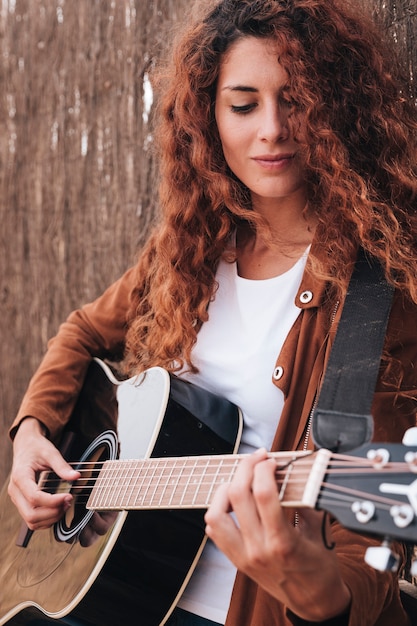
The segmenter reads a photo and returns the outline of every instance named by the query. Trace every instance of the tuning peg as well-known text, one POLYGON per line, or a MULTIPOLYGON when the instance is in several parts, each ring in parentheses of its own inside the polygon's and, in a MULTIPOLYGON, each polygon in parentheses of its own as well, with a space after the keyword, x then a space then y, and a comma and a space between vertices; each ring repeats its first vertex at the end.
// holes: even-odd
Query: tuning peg
POLYGON ((407 446, 417 446, 417 427, 412 427, 405 431, 402 441, 403 444, 407 446))
POLYGON ((400 559, 398 555, 393 552, 390 547, 390 543, 388 541, 384 541, 381 546, 370 547, 366 550, 365 557, 365 562, 376 570, 383 571, 389 571, 396 572, 398 568, 400 559))

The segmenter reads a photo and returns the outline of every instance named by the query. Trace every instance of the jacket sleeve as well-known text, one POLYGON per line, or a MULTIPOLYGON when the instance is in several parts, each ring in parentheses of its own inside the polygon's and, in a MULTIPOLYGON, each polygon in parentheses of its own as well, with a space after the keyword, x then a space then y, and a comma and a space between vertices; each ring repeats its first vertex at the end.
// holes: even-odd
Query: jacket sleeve
MULTIPOLYGON (((351 592, 352 599, 350 609, 347 613, 326 621, 318 623, 309 622, 301 619, 288 610, 287 615, 293 626, 394 626, 404 626, 410 623, 401 603, 396 573, 377 571, 364 562, 366 547, 380 545, 381 540, 368 538, 347 530, 335 521, 333 525, 332 538, 335 542, 339 560, 339 564, 343 578, 351 592)), ((399 555, 400 563, 404 564, 406 556, 404 546, 395 542, 391 548, 399 555)))
POLYGON ((417 425, 416 419, 417 413, 417 306, 397 293, 394 299, 392 310, 387 330, 387 337, 383 353, 380 372, 372 407, 372 413, 374 420, 374 431, 373 440, 377 442, 400 442, 406 430, 417 425))
MULTIPOLYGON (((400 625, 409 623, 401 602, 398 583, 398 573, 389 571, 382 572, 375 569, 365 563, 365 552, 368 547, 380 545, 382 539, 374 539, 351 532, 336 523, 333 529, 333 538, 336 544, 342 575, 351 592, 352 600, 348 622, 349 626, 367 626, 371 625, 388 626, 393 623, 400 625), (349 546, 348 551, 345 546, 349 546)), ((401 571, 406 559, 406 553, 405 546, 395 541, 392 545, 393 551, 399 556, 399 571, 401 571)))
POLYGON ((48 344, 48 349, 39 367, 30 382, 17 415, 10 429, 10 436, 13 438, 21 421, 28 416, 36 417, 45 425, 52 439, 68 421, 76 401, 89 365, 93 357, 108 358, 119 361, 123 355, 127 325, 127 317, 130 301, 130 295, 134 285, 135 271, 133 267, 110 287, 96 300, 71 313, 65 322, 61 325, 57 334, 48 344))

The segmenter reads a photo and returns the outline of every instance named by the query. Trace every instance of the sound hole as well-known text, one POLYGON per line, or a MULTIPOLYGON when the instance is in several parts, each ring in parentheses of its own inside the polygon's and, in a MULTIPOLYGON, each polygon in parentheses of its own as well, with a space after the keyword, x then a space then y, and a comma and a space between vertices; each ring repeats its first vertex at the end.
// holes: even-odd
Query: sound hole
POLYGON ((118 440, 116 434, 112 431, 106 431, 96 438, 89 446, 84 453, 75 467, 81 474, 81 478, 70 486, 68 490, 73 496, 73 504, 68 510, 61 520, 55 524, 54 529, 55 538, 59 541, 64 542, 71 542, 75 541, 81 532, 86 526, 90 520, 94 511, 85 509, 87 502, 103 462, 107 460, 116 459, 118 451, 118 440))

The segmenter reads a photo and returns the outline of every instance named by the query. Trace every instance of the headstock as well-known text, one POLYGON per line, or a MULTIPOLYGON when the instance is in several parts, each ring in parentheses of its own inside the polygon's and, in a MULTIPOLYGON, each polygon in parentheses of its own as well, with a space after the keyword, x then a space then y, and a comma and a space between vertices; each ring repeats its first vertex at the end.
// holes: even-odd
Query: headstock
POLYGON ((317 501, 317 508, 324 509, 332 514, 347 528, 363 534, 381 536, 384 540, 381 548, 370 548, 367 557, 367 562, 378 569, 395 569, 395 556, 391 553, 389 545, 390 540, 399 540, 404 542, 417 544, 417 428, 408 430, 401 444, 372 443, 362 446, 349 454, 333 455, 330 461, 324 483, 317 501))

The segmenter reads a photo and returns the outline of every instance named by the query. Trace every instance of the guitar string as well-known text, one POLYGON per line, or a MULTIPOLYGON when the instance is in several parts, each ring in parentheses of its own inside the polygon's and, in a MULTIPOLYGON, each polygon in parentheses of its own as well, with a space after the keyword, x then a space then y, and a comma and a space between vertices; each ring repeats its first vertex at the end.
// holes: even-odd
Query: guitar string
MULTIPOLYGON (((81 475, 79 480, 83 480, 83 474, 87 476, 94 482, 102 472, 101 483, 106 480, 105 474, 109 475, 107 480, 114 482, 114 471, 122 469, 133 463, 135 467, 129 467, 131 471, 136 471, 139 475, 145 471, 145 473, 154 466, 161 465, 161 459, 126 460, 74 463, 73 467, 79 471, 81 475)), ((332 462, 331 466, 324 470, 325 475, 338 475, 371 474, 379 477, 385 474, 406 473, 414 473, 409 464, 404 462, 391 462, 380 468, 376 468, 372 463, 354 466, 343 464, 339 467, 332 467, 337 464, 332 462)), ((184 457, 185 463, 179 457, 169 463, 170 459, 163 459, 164 465, 162 469, 162 475, 168 468, 170 472, 177 466, 183 469, 188 467, 193 470, 193 474, 197 477, 195 459, 199 460, 196 466, 201 465, 200 457, 191 457, 184 457)), ((290 463, 284 467, 277 467, 277 474, 293 464, 291 476, 295 474, 304 475, 305 470, 301 461, 296 464, 290 463)), ((46 478, 42 483, 43 488, 56 484, 66 482, 56 476, 46 478)), ((236 461, 230 463, 226 462, 221 465, 225 473, 236 468, 236 461)), ((305 468, 312 469, 312 462, 304 464, 305 468)), ((219 465, 216 458, 214 469, 219 465)), ((49 475, 54 472, 45 471, 49 475)))
MULTIPOLYGON (((104 474, 114 474, 114 470, 129 467, 130 470, 136 471, 139 475, 153 466, 157 467, 163 465, 161 472, 165 472, 168 467, 170 472, 177 467, 185 468, 190 467, 196 475, 195 469, 200 465, 201 469, 207 468, 207 461, 203 468, 200 457, 177 457, 173 459, 162 459, 124 460, 76 463, 72 466, 81 473, 80 481, 84 473, 94 481, 94 473, 97 477, 102 473, 101 481, 105 480, 104 474)), ((413 473, 409 463, 402 462, 391 462, 378 469, 371 462, 360 465, 347 465, 340 462, 339 467, 333 467, 338 464, 333 462, 324 471, 325 475, 362 474, 373 474, 379 476, 384 474, 403 473, 413 473)), ((302 464, 301 460, 296 464, 292 462, 283 467, 277 465, 277 473, 281 472, 288 467, 292 466, 291 475, 305 473, 305 468, 312 469, 312 462, 302 464)), ((222 463, 222 470, 229 471, 236 467, 237 460, 230 461, 225 458, 218 457, 213 460, 215 468, 222 463)), ((43 486, 58 484, 64 481, 55 475, 50 477, 53 472, 44 470, 43 474, 48 474, 44 481, 43 486)), ((108 480, 114 481, 113 475, 108 480)))
MULTIPOLYGON (((103 466, 106 464, 122 464, 126 463, 151 464, 156 464, 169 462, 174 463, 194 463, 196 459, 201 463, 211 462, 215 463, 220 462, 226 462, 232 465, 248 456, 244 454, 240 455, 202 455, 175 457, 153 457, 141 459, 112 459, 85 461, 72 461, 69 463, 73 468, 95 466, 103 466)), ((329 469, 340 464, 343 468, 347 465, 361 468, 362 466, 367 468, 374 469, 377 464, 374 459, 367 459, 355 456, 345 456, 339 455, 328 458, 329 469)), ((310 466, 315 462, 310 459, 316 453, 312 452, 307 455, 303 453, 299 456, 293 456, 289 457, 285 464, 281 466, 277 464, 277 469, 283 469, 293 464, 298 467, 305 461, 304 465, 310 466)), ((403 461, 388 461, 383 467, 383 469, 397 466, 401 467, 405 466, 410 467, 410 463, 403 461)), ((274 459, 282 453, 270 453, 267 458, 274 459)))
MULTIPOLYGON (((331 498, 350 505, 353 500, 370 498, 368 493, 357 489, 346 487, 342 485, 334 485, 330 483, 322 482, 321 487, 323 496, 322 500, 331 501, 331 498), (329 494, 329 490, 334 493, 329 494)), ((70 490, 76 497, 78 503, 86 503, 88 500, 88 496, 85 492, 97 485, 94 481, 91 487, 88 483, 82 483, 82 479, 80 479, 82 484, 77 485, 77 481, 71 486, 70 490), (77 497, 77 490, 81 495, 77 497), (80 496, 84 494, 84 498, 80 496)), ((372 494, 372 499, 382 505, 389 507, 400 504, 404 504, 403 501, 372 494)), ((202 473, 198 483, 200 492, 201 488, 206 486, 210 487, 209 495, 217 485, 209 475, 202 473)), ((407 466, 403 463, 396 463, 391 467, 384 467, 383 470, 378 470, 378 477, 382 477, 383 475, 397 472, 407 466)), ((167 489, 167 484, 162 485, 163 491, 162 495, 159 494, 160 486, 158 482, 162 478, 166 478, 163 474, 157 478, 156 485, 147 485, 147 489, 154 487, 152 499, 159 495, 160 502, 164 493, 167 489)), ((297 469, 292 470, 300 476, 296 478, 290 477, 288 484, 292 486, 301 484, 304 485, 306 476, 305 472, 299 471, 296 465, 297 469)), ((334 474, 349 476, 361 472, 355 467, 353 473, 350 468, 334 471, 330 468, 325 475, 334 474)), ((110 476, 102 481, 105 487, 114 482, 114 477, 110 476)), ((190 476, 186 475, 186 488, 189 486, 190 476)), ((364 467, 367 472, 362 470, 363 474, 369 474, 371 469, 364 467)), ((133 488, 132 492, 136 490, 140 494, 140 489, 133 488)), ((184 485, 179 484, 178 489, 184 488, 184 485)), ((58 493, 62 491, 68 491, 68 489, 62 489, 57 491, 58 493)), ((278 476, 282 471, 280 467, 277 472, 278 476)), ((120 480, 116 485, 120 489, 120 480)), ((191 504, 195 504, 195 495, 194 500, 191 504)), ((216 477, 219 473, 219 470, 217 470, 216 477)), ((144 497, 142 494, 141 498, 143 501, 144 497)), ((225 469, 230 469, 230 465, 225 469)), ((62 480, 57 482, 62 484, 62 480)), ((134 504, 129 506, 135 507, 134 504)), ((173 506, 172 500, 170 503, 173 506)), ((286 505, 284 500, 283 505, 286 505)), ((372 473, 375 473, 375 469, 372 473)))
MULTIPOLYGON (((369 494, 360 491, 348 490, 345 492, 342 487, 337 487, 323 483, 320 489, 320 497, 317 498, 320 504, 319 509, 326 509, 326 502, 330 509, 331 504, 336 504, 341 508, 350 508, 353 502, 365 499, 369 500, 369 494), (330 490, 335 493, 329 493, 330 490)), ((199 503, 192 502, 185 504, 182 502, 177 505, 171 502, 166 505, 160 504, 157 506, 149 504, 141 506, 137 504, 132 504, 128 506, 111 508, 111 506, 103 507, 90 507, 93 509, 105 512, 113 510, 117 511, 126 510, 136 510, 154 508, 166 508, 170 509, 181 508, 179 509, 205 508, 209 505, 210 500, 199 503)), ((372 501, 379 505, 379 510, 389 511, 394 506, 403 506, 405 501, 372 496, 372 501)), ((77 498, 77 503, 84 505, 88 503, 88 496, 84 499, 77 498)), ((303 506, 301 502, 290 506, 299 508, 303 506)), ((285 507, 288 506, 284 500, 281 505, 285 507)))

